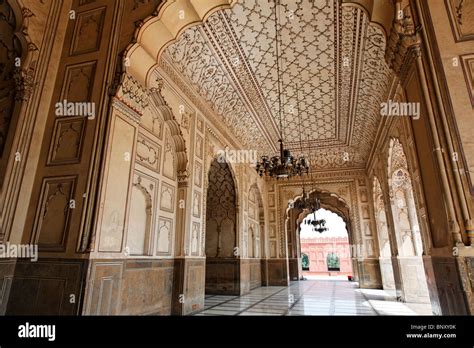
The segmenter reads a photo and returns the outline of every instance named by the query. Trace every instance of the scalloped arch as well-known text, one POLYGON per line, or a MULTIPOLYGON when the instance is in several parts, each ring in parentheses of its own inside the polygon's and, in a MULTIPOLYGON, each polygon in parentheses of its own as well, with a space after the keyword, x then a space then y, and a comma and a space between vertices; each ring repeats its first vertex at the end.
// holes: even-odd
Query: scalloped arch
POLYGON ((187 161, 186 145, 179 125, 170 107, 166 103, 163 98, 159 89, 152 87, 150 95, 155 107, 164 121, 168 127, 170 131, 171 137, 173 139, 176 153, 177 157, 177 166, 178 176, 181 174, 186 173, 187 169, 188 159, 187 161))
POLYGON ((128 47, 124 56, 125 70, 139 81, 146 87, 150 87, 149 81, 151 73, 157 65, 161 55, 168 45, 176 41, 180 34, 188 28, 197 25, 202 24, 207 18, 218 10, 231 8, 238 0, 166 0, 163 4, 158 7, 156 16, 148 17, 135 33, 135 42, 128 47))
MULTIPOLYGON (((319 189, 314 189, 308 193, 310 196, 315 193, 320 195, 323 194, 324 196, 321 200, 321 207, 332 212, 337 214, 343 219, 346 224, 349 224, 351 220, 350 217, 350 206, 343 198, 336 194, 327 190, 319 189), (340 203, 341 207, 334 205, 333 202, 327 201, 332 197, 339 205, 340 203), (344 212, 341 208, 347 209, 347 212, 344 212)), ((301 195, 296 195, 293 200, 295 202, 303 197, 301 195)), ((286 216, 288 216, 288 211, 293 208, 287 208, 286 212, 286 216)), ((306 216, 310 213, 308 212, 306 216)))
POLYGON ((395 7, 392 0, 343 0, 343 5, 355 5, 362 8, 368 15, 371 23, 379 25, 383 30, 385 34, 386 38, 388 38, 390 34, 395 13, 395 7))

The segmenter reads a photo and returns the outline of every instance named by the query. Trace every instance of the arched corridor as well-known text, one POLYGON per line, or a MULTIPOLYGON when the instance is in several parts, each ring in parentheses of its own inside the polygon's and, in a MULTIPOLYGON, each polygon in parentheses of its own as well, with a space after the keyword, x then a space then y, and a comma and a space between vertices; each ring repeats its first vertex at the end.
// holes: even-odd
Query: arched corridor
POLYGON ((474 149, 471 133, 474 125, 474 49, 473 8, 469 1, 447 0, 116 0, 0 0, 0 309, 1 315, 105 316, 268 315, 472 315, 474 311, 474 149), (329 215, 341 223, 335 228, 329 215))

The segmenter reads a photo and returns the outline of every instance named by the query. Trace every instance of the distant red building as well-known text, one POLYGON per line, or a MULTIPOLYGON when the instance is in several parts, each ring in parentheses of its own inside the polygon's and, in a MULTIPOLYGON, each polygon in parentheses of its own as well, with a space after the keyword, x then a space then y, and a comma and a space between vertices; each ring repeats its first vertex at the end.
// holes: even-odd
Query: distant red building
POLYGON ((303 269, 303 275, 352 275, 352 270, 350 248, 348 237, 319 237, 315 238, 301 238, 301 250, 303 269))

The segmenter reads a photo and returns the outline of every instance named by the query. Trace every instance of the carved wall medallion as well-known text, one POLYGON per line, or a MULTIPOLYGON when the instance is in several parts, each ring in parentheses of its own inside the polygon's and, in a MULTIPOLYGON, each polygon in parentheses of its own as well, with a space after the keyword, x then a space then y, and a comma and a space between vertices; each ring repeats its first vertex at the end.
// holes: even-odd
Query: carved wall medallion
POLYGON ((161 146, 155 143, 146 137, 142 134, 139 134, 137 142, 136 157, 137 162, 150 169, 156 172, 156 173, 160 173, 161 157, 161 146))

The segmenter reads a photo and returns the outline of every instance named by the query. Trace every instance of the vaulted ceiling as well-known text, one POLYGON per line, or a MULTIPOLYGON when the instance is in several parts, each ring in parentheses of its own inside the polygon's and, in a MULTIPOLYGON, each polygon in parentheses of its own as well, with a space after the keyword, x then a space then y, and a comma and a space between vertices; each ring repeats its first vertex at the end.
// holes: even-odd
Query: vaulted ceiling
MULTIPOLYGON (((313 168, 323 169, 364 167, 370 153, 380 120, 380 103, 386 99, 393 78, 384 60, 386 41, 383 30, 378 26, 369 22, 367 15, 361 8, 342 4, 336 0, 281 0, 277 11, 279 19, 281 83, 283 107, 282 111, 285 143, 295 153, 300 153, 300 122, 304 149, 306 155, 310 148, 313 168), (297 85, 299 89, 299 108, 297 98, 297 85)), ((277 71, 275 45, 274 1, 254 0, 241 0, 231 9, 218 11, 209 17, 203 26, 197 26, 186 30, 176 42, 167 48, 160 61, 160 66, 174 69, 182 76, 222 119, 223 124, 238 138, 247 149, 256 149, 261 154, 276 154, 279 136, 279 113, 277 71)))

